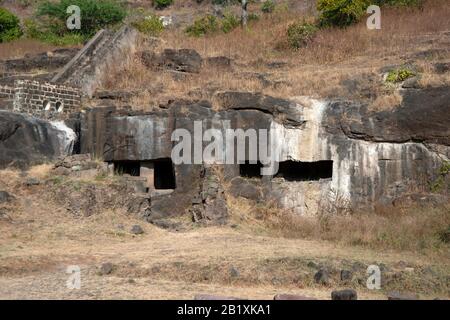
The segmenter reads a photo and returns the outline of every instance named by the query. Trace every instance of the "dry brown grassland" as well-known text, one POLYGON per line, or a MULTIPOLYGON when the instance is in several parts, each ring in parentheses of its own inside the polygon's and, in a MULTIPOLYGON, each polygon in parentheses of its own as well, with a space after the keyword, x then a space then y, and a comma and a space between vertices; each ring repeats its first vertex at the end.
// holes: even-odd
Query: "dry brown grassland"
MULTIPOLYGON (((331 28, 320 30, 309 45, 296 51, 290 50, 285 46, 287 26, 295 21, 312 18, 285 11, 280 11, 271 15, 265 15, 258 21, 252 22, 247 29, 238 28, 227 34, 220 33, 200 38, 189 37, 181 30, 167 30, 162 36, 162 40, 157 50, 168 48, 191 48, 197 50, 203 57, 226 56, 234 59, 235 66, 234 70, 224 71, 205 66, 200 74, 187 75, 182 81, 175 80, 170 73, 147 70, 135 56, 130 56, 124 64, 116 67, 105 81, 105 87, 135 90, 140 90, 141 94, 132 101, 135 108, 142 109, 151 109, 174 96, 182 98, 209 98, 217 90, 242 90, 260 92, 279 97, 302 96, 312 96, 318 98, 346 98, 367 101, 372 104, 373 109, 385 109, 401 104, 401 97, 395 87, 386 85, 383 80, 380 68, 391 65, 401 65, 412 61, 417 64, 420 71, 420 83, 424 86, 433 86, 450 84, 449 74, 438 75, 434 72, 432 64, 436 61, 445 61, 450 59, 450 19, 450 9, 446 1, 427 1, 423 9, 382 9, 382 29, 373 31, 366 28, 365 21, 344 29, 331 28), (425 58, 414 58, 415 53, 436 50, 434 54, 425 58), (353 80, 360 82, 360 86, 355 89, 349 88, 344 82, 353 80), (278 68, 269 68, 268 62, 286 62, 286 65, 278 68)), ((138 49, 146 49, 144 45, 138 49)))

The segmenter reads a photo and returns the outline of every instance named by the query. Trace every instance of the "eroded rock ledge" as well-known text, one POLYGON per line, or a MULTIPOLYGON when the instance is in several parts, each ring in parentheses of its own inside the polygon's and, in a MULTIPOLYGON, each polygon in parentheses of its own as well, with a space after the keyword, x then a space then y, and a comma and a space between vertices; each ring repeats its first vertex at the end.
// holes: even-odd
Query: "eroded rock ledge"
MULTIPOLYGON (((145 215, 149 221, 190 212, 196 218, 223 222, 227 215, 221 178, 230 182, 230 193, 257 201, 273 201, 283 207, 301 214, 314 214, 320 211, 333 213, 360 208, 373 208, 378 205, 394 205, 400 203, 398 199, 418 199, 411 194, 428 192, 430 183, 440 178, 440 168, 448 161, 450 132, 449 125, 449 89, 445 88, 405 91, 402 106, 392 111, 369 112, 366 105, 336 101, 320 101, 304 97, 296 97, 288 100, 244 92, 221 92, 216 95, 213 107, 209 101, 172 101, 161 109, 150 112, 138 112, 110 107, 88 109, 67 123, 77 134, 76 152, 88 153, 109 163, 120 174, 138 175, 146 179, 146 188, 151 204, 145 215), (273 133, 280 163, 278 172, 273 176, 260 176, 260 164, 241 163, 223 165, 223 177, 219 177, 211 166, 203 164, 188 164, 174 165, 171 160, 172 149, 175 144, 171 139, 172 131, 182 128, 194 133, 194 121, 202 121, 203 132, 212 127, 223 133, 226 129, 265 129, 273 133)), ((21 159, 22 163, 33 164, 38 159, 51 159, 68 151, 62 151, 63 139, 54 139, 60 133, 51 131, 49 123, 39 122, 32 125, 46 128, 47 134, 27 139, 9 124, 1 127, 0 137, 1 161, 2 166, 10 164, 12 158, 21 159), (22 144, 31 149, 26 155, 15 151, 10 145, 22 144), (39 148, 44 141, 51 141, 51 149, 39 148)), ((26 129, 33 120, 2 111, 0 121, 8 123, 10 118, 21 117, 18 127, 26 129)), ((441 193, 448 202, 448 188, 444 186, 441 193)), ((448 185, 448 176, 443 182, 448 185)), ((203 142, 203 148, 210 143, 203 142)))

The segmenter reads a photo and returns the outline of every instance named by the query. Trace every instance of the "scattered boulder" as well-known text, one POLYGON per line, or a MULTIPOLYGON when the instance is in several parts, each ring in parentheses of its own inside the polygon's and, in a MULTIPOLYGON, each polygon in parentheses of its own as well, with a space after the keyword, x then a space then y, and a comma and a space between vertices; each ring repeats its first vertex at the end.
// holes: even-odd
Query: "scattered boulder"
POLYGON ((171 231, 175 231, 177 232, 183 230, 184 228, 181 222, 172 221, 168 219, 157 219, 151 220, 150 218, 149 222, 154 225, 160 228, 171 231))
POLYGON ((301 295, 287 294, 276 294, 273 299, 274 300, 318 300, 315 298, 301 295))
POLYGON ((0 209, 0 221, 4 221, 11 222, 12 220, 12 219, 8 214, 5 209, 1 208, 0 209))
POLYGON ((417 77, 413 77, 406 79, 402 84, 402 88, 407 89, 416 89, 420 88, 419 78, 417 77))
POLYGON ((229 271, 230 272, 230 276, 233 278, 238 278, 240 276, 240 272, 239 271, 236 267, 232 266, 229 271))
POLYGON ((353 273, 349 270, 341 270, 340 275, 341 282, 342 281, 350 281, 352 279, 353 273))
POLYGON ((24 183, 27 187, 40 185, 41 183, 42 182, 38 179, 33 177, 29 177, 31 178, 27 178, 24 183))
POLYGON ((70 175, 71 172, 70 169, 63 167, 58 167, 53 170, 53 173, 58 176, 66 176, 70 175))
POLYGON ((99 274, 102 275, 107 275, 111 274, 114 269, 114 265, 112 263, 108 262, 107 263, 103 263, 100 267, 99 274))
POLYGON ((229 58, 224 56, 217 56, 215 57, 210 57, 206 58, 206 64, 211 67, 218 69, 226 70, 232 68, 232 59, 229 58))
POLYGON ((419 300, 419 299, 418 295, 411 293, 401 293, 397 291, 392 291, 387 294, 388 300, 419 300))
POLYGON ((8 192, 4 191, 0 191, 0 204, 10 202, 13 198, 8 192))
POLYGON ((327 285, 330 283, 328 271, 324 269, 320 269, 314 276, 314 281, 319 284, 323 285, 327 285))
POLYGON ((144 65, 149 68, 154 69, 162 69, 171 70, 189 73, 199 73, 201 69, 203 61, 202 57, 198 53, 198 52, 192 49, 182 49, 178 50, 174 49, 166 49, 160 54, 150 51, 144 51, 140 53, 141 60, 144 65))
POLYGON ((130 232, 133 234, 138 235, 143 234, 144 232, 144 231, 140 225, 133 225, 130 232))
POLYGON ((436 73, 439 74, 443 74, 450 71, 450 62, 445 62, 447 63, 438 63, 434 64, 434 68, 436 73))
POLYGON ((332 291, 331 295, 331 299, 334 300, 357 300, 357 293, 355 290, 351 289, 346 289, 342 290, 338 290, 332 291))

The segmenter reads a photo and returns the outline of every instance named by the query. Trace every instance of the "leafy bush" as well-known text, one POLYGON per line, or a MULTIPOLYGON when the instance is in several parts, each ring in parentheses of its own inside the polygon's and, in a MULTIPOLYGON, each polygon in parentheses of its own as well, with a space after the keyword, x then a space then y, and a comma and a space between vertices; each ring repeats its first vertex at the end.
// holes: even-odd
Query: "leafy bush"
POLYGON ((138 30, 143 33, 147 35, 155 37, 159 36, 164 29, 164 25, 159 16, 155 15, 149 15, 143 19, 133 23, 132 25, 138 30))
POLYGON ((194 23, 186 28, 186 33, 191 36, 199 37, 204 35, 209 34, 218 30, 219 26, 218 22, 215 16, 209 15, 207 15, 194 21, 194 23))
POLYGON ((290 25, 287 30, 287 37, 289 46, 294 49, 298 49, 307 45, 313 38, 318 29, 318 27, 313 24, 305 22, 297 22, 290 25))
POLYGON ((370 4, 370 0, 318 0, 317 8, 320 12, 320 26, 335 26, 344 27, 352 24, 358 22, 365 13, 367 8, 370 4))
POLYGON ((258 14, 254 13, 249 13, 248 16, 248 21, 257 21, 261 18, 260 17, 258 14))
POLYGON ((275 4, 273 0, 265 0, 262 5, 261 7, 261 11, 265 13, 269 13, 273 12, 275 8, 275 4))
POLYGON ((240 24, 240 19, 235 15, 231 13, 225 13, 223 18, 221 21, 221 28, 224 33, 227 33, 238 27, 240 24))
POLYGON ((411 77, 415 76, 415 73, 410 70, 406 68, 400 68, 402 69, 398 69, 390 71, 387 76, 386 79, 387 82, 394 83, 402 82, 411 77))
POLYGON ((153 0, 153 4, 157 9, 161 9, 165 8, 169 6, 173 3, 173 0, 153 0))
POLYGON ((419 6, 422 2, 422 0, 376 0, 374 4, 381 6, 385 5, 394 6, 419 6))
POLYGON ((66 28, 66 22, 71 14, 66 12, 67 8, 72 5, 80 7, 81 11, 81 29, 76 32, 86 35, 91 35, 102 28, 114 25, 122 21, 126 16, 126 11, 120 3, 114 0, 60 0, 57 3, 48 1, 43 2, 38 8, 37 15, 41 17, 45 16, 52 20, 53 26, 51 29, 55 34, 62 35, 70 31, 66 28))
POLYGON ((12 13, 4 8, 0 8, 0 42, 7 42, 19 38, 22 34, 20 26, 20 22, 18 18, 12 13))

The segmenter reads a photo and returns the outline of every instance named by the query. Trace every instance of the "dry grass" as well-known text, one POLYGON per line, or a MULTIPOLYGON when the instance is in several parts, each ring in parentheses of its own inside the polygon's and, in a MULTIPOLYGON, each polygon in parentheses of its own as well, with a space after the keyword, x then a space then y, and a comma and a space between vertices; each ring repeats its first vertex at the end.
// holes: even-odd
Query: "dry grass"
POLYGON ((233 221, 245 230, 278 237, 297 238, 315 240, 324 240, 348 246, 360 246, 377 250, 386 249, 413 251, 419 251, 428 255, 438 256, 443 254, 448 257, 449 244, 442 241, 440 235, 450 227, 450 204, 439 208, 419 207, 411 207, 403 210, 391 208, 380 213, 356 213, 349 215, 332 216, 328 215, 320 215, 316 218, 304 217, 291 213, 270 204, 263 204, 259 205, 241 198, 237 199, 229 196, 228 201, 231 211, 233 221))
POLYGON ((403 98, 396 90, 395 92, 394 92, 390 94, 386 94, 379 96, 369 105, 368 110, 373 111, 377 111, 392 110, 392 109, 401 105, 403 98))
MULTIPOLYGON (((274 294, 284 292, 301 294, 329 300, 331 289, 343 286, 356 288, 360 298, 383 298, 383 293, 390 290, 413 290, 425 297, 448 296, 448 286, 445 282, 448 263, 448 251, 439 256, 435 255, 429 256, 420 251, 416 252, 386 250, 383 246, 365 247, 329 238, 333 241, 276 238, 272 235, 287 235, 287 224, 296 224, 297 231, 311 229, 311 235, 303 234, 305 238, 315 238, 319 233, 317 227, 291 220, 287 216, 283 226, 269 223, 268 215, 273 215, 273 221, 282 222, 281 216, 275 216, 275 210, 270 208, 263 210, 251 203, 235 202, 233 221, 240 223, 236 228, 222 227, 192 228, 185 232, 170 232, 159 229, 136 218, 114 210, 102 210, 89 217, 75 217, 50 199, 51 193, 47 184, 29 187, 23 187, 23 174, 17 171, 0 171, 0 188, 15 195, 14 209, 9 213, 13 221, 0 221, 0 298, 65 299, 140 298, 190 299, 197 293, 211 293, 249 298, 271 299, 274 294), (390 268, 389 275, 396 278, 384 286, 382 291, 369 291, 356 280, 365 277, 365 266, 375 262, 384 264, 390 268), (68 276, 65 269, 70 265, 80 265, 82 270, 82 290, 67 290, 65 283, 68 276), (317 269, 310 266, 311 262, 331 269, 331 287, 316 285, 312 279, 317 269), (354 281, 344 284, 339 281, 339 269, 350 268, 355 264, 362 265, 355 273, 354 281), (98 267, 105 262, 111 262, 115 266, 112 274, 105 276, 98 275, 98 267), (138 237, 130 234, 129 230, 133 224, 140 224, 146 232, 138 237), (414 273, 403 272, 403 267, 397 267, 399 260, 414 267, 414 273), (239 276, 235 276, 229 271, 233 267, 239 270, 239 276), (259 235, 255 235, 255 223, 260 225, 259 235), (430 268, 434 270, 432 274, 425 272, 430 268), (119 223, 124 226, 123 230, 118 228, 119 223)), ((365 229, 382 221, 362 222, 351 220, 362 235, 373 234, 365 229)), ((44 165, 32 169, 30 173, 45 176, 47 171, 44 165)), ((387 220, 380 225, 388 231, 393 220, 387 220)), ((418 219, 414 218, 410 222, 409 228, 415 230, 418 219)), ((435 221, 426 215, 422 221, 435 225, 435 221)), ((349 232, 342 221, 342 233, 349 232)), ((409 225, 402 222, 405 231, 409 225)), ((337 227, 332 227, 335 233, 339 232, 337 227)), ((236 200, 229 198, 231 205, 236 200)), ((215 173, 221 177, 220 170, 215 173)))
POLYGON ((20 58, 27 54, 35 54, 48 51, 52 51, 58 47, 49 44, 43 43, 37 40, 29 39, 20 39, 11 42, 5 43, 0 43, 0 60, 9 59, 20 58))
POLYGON ((394 54, 404 54, 408 52, 417 50, 417 38, 424 35, 435 34, 450 30, 450 22, 448 18, 450 14, 450 9, 446 0, 433 0, 426 3, 423 10, 413 9, 383 9, 382 16, 382 29, 378 31, 368 30, 365 25, 365 21, 345 29, 324 29, 320 31, 311 45, 297 52, 293 51, 276 50, 282 40, 284 42, 286 29, 289 24, 303 18, 296 12, 281 12, 255 22, 247 29, 237 29, 228 34, 220 34, 197 39, 188 37, 182 32, 168 32, 164 37, 171 46, 179 48, 191 48, 196 50, 203 56, 225 55, 234 58, 238 58, 246 62, 261 59, 288 58, 297 63, 316 63, 320 64, 346 61, 353 57, 361 56, 375 58, 389 57, 394 54))
MULTIPOLYGON (((175 79, 172 73, 147 70, 135 56, 131 56, 121 65, 116 67, 108 76, 104 83, 105 88, 125 88, 142 92, 131 101, 135 108, 148 110, 175 97, 182 98, 210 99, 215 90, 242 90, 254 92, 260 92, 279 97, 306 95, 318 98, 331 98, 344 97, 371 102, 373 110, 388 109, 401 103, 400 96, 391 89, 386 88, 380 75, 380 68, 389 65, 398 65, 404 63, 416 52, 437 49, 442 50, 439 59, 450 59, 447 40, 450 29, 450 9, 445 1, 428 1, 423 10, 415 9, 382 9, 382 30, 376 31, 366 30, 365 21, 345 29, 328 29, 320 30, 312 43, 306 48, 294 51, 285 48, 284 44, 287 25, 302 18, 298 13, 285 11, 263 17, 258 21, 251 23, 248 29, 238 28, 227 34, 217 34, 200 38, 187 37, 183 30, 169 30, 164 33, 162 42, 157 49, 172 48, 191 48, 197 50, 203 57, 226 56, 234 59, 234 70, 216 70, 208 66, 204 67, 200 74, 187 75, 180 79, 175 79), (362 79, 365 88, 350 89, 343 84, 344 80, 362 79), (282 61, 288 63, 283 67, 272 69, 266 65, 272 61, 282 61), (364 83, 368 76, 378 80, 364 83), (370 93, 369 97, 361 92, 370 93)), ((449 75, 435 75, 431 67, 432 61, 426 61, 429 65, 421 78, 421 84, 426 86, 450 84, 449 75)), ((140 49, 147 48, 143 44, 140 49)))

